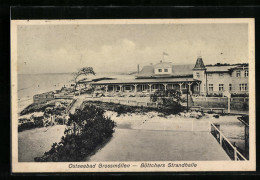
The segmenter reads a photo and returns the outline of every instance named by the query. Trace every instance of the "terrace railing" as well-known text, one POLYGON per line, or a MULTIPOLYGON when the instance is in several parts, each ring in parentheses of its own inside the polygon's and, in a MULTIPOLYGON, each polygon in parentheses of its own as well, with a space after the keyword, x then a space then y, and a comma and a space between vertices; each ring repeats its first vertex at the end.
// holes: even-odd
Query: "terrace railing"
POLYGON ((94 101, 109 102, 121 104, 125 105, 134 106, 139 106, 154 107, 158 107, 158 103, 157 102, 143 101, 129 100, 125 100, 114 98, 110 98, 94 97, 87 97, 86 100, 90 101, 94 101))
POLYGON ((238 161, 247 161, 247 160, 237 149, 225 136, 213 123, 210 123, 211 129, 211 134, 215 137, 218 142, 226 152, 229 157, 233 160, 238 161))

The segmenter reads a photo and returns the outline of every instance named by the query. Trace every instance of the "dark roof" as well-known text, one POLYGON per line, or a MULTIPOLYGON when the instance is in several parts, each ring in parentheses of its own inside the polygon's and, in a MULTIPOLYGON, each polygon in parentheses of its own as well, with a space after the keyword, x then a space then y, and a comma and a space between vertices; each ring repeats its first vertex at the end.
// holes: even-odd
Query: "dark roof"
POLYGON ((134 79, 123 79, 107 80, 103 80, 96 82, 91 83, 94 85, 115 84, 133 84, 150 83, 173 83, 186 82, 195 82, 193 81, 199 82, 199 80, 196 80, 192 78, 170 78, 146 79, 136 79, 132 78, 134 79))
POLYGON ((144 66, 137 76, 140 76, 138 75, 143 76, 149 76, 154 74, 154 68, 151 64, 150 66, 144 66))
POLYGON ((148 66, 144 66, 137 76, 137 78, 140 77, 138 78, 144 77, 142 78, 149 77, 170 77, 174 76, 178 77, 183 76, 191 76, 193 74, 192 70, 194 65, 192 64, 187 64, 185 65, 171 65, 172 67, 172 73, 170 74, 155 74, 154 71, 154 66, 152 65, 148 66))
POLYGON ((203 58, 199 56, 194 67, 194 69, 202 69, 200 70, 204 69, 205 70, 206 69, 204 63, 202 59, 203 58))
POLYGON ((193 69, 194 64, 187 64, 185 65, 173 65, 172 68, 172 73, 173 71, 172 75, 177 76, 181 76, 192 75, 193 73, 192 69, 193 69))
POLYGON ((206 69, 207 69, 206 72, 228 72, 232 69, 236 68, 238 66, 236 65, 230 65, 226 66, 207 66, 206 69))

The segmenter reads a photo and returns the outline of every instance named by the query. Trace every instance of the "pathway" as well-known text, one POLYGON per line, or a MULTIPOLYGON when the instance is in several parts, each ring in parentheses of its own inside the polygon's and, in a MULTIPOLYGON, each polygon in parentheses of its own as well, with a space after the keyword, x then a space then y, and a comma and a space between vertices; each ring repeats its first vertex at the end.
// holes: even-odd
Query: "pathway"
POLYGON ((185 161, 202 161, 211 160, 215 161, 220 160, 230 160, 230 159, 211 134, 207 132, 185 132, 163 131, 143 130, 139 130, 117 129, 114 136, 108 144, 102 149, 98 151, 95 155, 90 158, 90 161, 94 162, 97 161, 185 161))
POLYGON ((153 118, 141 120, 139 117, 131 117, 131 121, 126 115, 125 117, 111 118, 116 120, 118 127, 113 135, 113 138, 101 149, 94 155, 85 161, 88 161, 147 161, 199 161, 214 160, 212 161, 221 160, 231 160, 208 130, 209 125, 208 122, 204 122, 196 121, 193 125, 195 131, 191 131, 192 127, 190 121, 176 121, 163 118, 153 118), (133 118, 139 119, 134 121, 133 118))
POLYGON ((78 96, 76 99, 76 101, 71 108, 69 112, 72 114, 74 114, 77 108, 81 106, 80 105, 83 103, 84 99, 84 96, 78 96))

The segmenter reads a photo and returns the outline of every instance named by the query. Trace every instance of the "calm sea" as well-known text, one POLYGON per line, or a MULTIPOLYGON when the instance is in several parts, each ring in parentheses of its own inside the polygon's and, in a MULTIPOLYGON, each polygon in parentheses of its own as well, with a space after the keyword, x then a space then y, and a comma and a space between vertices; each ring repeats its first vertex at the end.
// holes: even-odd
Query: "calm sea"
POLYGON ((63 73, 65 74, 19 74, 18 77, 18 106, 19 112, 23 108, 27 106, 32 103, 33 94, 34 95, 40 93, 46 92, 59 89, 65 84, 72 82, 73 77, 72 74, 68 73, 63 73))
MULTIPOLYGON (((73 78, 72 73, 51 73, 47 74, 19 74, 18 77, 18 110, 19 112, 24 108, 33 102, 33 96, 36 94, 42 93, 55 90, 61 89, 61 88, 64 84, 68 84, 73 83, 73 78)), ((96 74, 96 76, 92 76, 93 78, 106 77, 111 77, 123 79, 128 78, 133 78, 133 76, 119 74, 117 73, 107 73, 104 72, 96 74)))

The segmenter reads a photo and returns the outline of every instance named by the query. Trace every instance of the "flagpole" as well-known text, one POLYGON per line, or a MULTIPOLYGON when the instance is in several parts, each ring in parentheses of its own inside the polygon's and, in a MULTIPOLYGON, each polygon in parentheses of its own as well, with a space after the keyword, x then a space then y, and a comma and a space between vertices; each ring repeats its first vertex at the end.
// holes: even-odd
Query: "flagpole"
POLYGON ((162 53, 162 61, 164 61, 164 53, 162 53))

